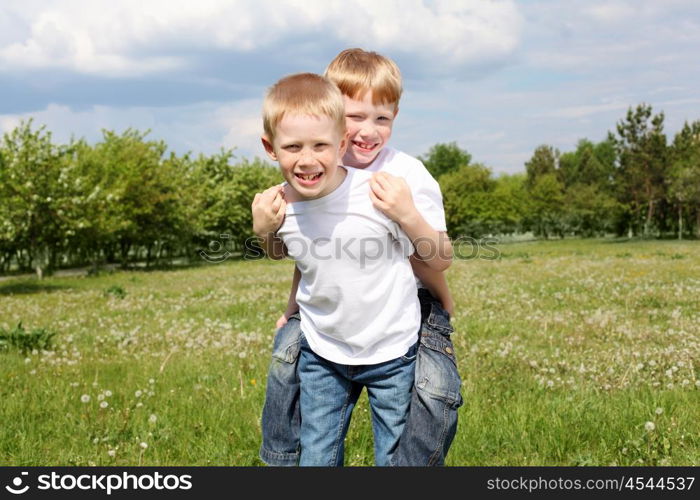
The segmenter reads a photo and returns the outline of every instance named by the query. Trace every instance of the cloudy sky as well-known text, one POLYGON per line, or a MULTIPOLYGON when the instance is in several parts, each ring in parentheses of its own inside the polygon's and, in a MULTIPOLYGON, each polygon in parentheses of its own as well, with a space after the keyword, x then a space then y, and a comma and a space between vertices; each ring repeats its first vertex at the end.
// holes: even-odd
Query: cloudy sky
POLYGON ((666 130, 670 137, 687 121, 700 120, 700 3, 695 0, 576 0, 564 2, 553 0, 323 0, 0 0, 0 133, 13 129, 21 120, 33 117, 36 124, 45 124, 57 141, 68 141, 71 135, 98 141, 104 128, 121 131, 128 127, 151 131, 150 137, 165 140, 175 152, 214 153, 222 147, 235 148, 237 157, 262 156, 260 108, 263 91, 282 75, 302 71, 322 72, 329 61, 343 48, 360 47, 393 57, 403 71, 405 91, 392 139, 393 145, 415 156, 425 153, 434 143, 454 141, 499 174, 521 171, 536 146, 549 143, 563 151, 572 150, 579 139, 602 140, 631 107, 643 102, 666 114, 666 130))

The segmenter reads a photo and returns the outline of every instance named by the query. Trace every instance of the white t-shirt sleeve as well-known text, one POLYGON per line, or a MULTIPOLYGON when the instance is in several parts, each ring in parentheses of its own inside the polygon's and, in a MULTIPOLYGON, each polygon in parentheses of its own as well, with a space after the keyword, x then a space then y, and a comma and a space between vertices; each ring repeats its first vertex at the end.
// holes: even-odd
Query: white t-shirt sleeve
POLYGON ((412 192, 414 203, 418 211, 430 226, 437 231, 446 231, 446 225, 445 216, 441 191, 438 183, 419 160, 415 160, 415 165, 411 170, 411 178, 407 180, 412 192))

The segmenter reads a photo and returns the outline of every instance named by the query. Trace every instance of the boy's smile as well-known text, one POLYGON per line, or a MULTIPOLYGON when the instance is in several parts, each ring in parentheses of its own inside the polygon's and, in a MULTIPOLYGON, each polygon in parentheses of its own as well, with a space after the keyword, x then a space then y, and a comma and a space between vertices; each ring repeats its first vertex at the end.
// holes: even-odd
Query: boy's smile
POLYGON ((264 136, 262 140, 267 153, 271 158, 279 163, 284 178, 302 199, 315 199, 329 194, 341 183, 345 176, 345 170, 339 167, 347 142, 346 137, 339 131, 335 122, 327 116, 297 115, 285 115, 277 125, 274 139, 272 143, 264 136))
POLYGON ((346 121, 350 143, 343 159, 344 164, 357 168, 365 168, 372 162, 391 137, 393 122, 398 110, 393 103, 387 103, 373 104, 372 99, 372 91, 368 91, 361 99, 353 99, 344 94, 346 121))

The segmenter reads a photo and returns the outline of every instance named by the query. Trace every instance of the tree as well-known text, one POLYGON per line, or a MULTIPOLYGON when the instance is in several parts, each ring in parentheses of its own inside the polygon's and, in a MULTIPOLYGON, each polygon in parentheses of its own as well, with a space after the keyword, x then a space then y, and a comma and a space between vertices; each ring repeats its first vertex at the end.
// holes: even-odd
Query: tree
POLYGON ((538 178, 542 176, 551 174, 553 175, 557 173, 557 167, 559 152, 550 146, 546 145, 541 145, 536 148, 531 159, 525 163, 526 175, 526 187, 529 189, 533 188, 536 183, 538 178))
POLYGON ((448 232, 453 236, 460 235, 466 235, 477 236, 489 231, 488 208, 488 199, 495 186, 495 182, 491 177, 491 171, 487 167, 477 164, 470 165, 466 164, 456 170, 446 173, 439 178, 440 187, 443 195, 445 214, 448 232))
POLYGON ((696 235, 700 238, 700 120, 689 125, 686 121, 681 131, 676 134, 670 152, 671 164, 667 182, 668 192, 670 201, 676 205, 678 217, 678 238, 682 240, 683 230, 683 213, 685 208, 695 212, 696 235))
POLYGON ((617 123, 617 136, 609 135, 609 139, 614 142, 617 152, 619 163, 616 177, 619 199, 630 207, 632 214, 632 222, 630 230, 634 231, 643 219, 643 235, 649 236, 656 206, 665 196, 665 180, 668 168, 666 138, 663 132, 664 113, 653 115, 651 106, 641 103, 635 110, 629 109, 625 119, 617 123), (646 214, 642 215, 643 210, 646 214))
POLYGON ((62 148, 54 145, 51 141, 51 134, 43 127, 33 131, 32 120, 21 122, 12 132, 4 134, 2 142, 3 159, 0 165, 0 197, 3 207, 0 211, 2 232, 1 239, 11 242, 9 246, 15 251, 15 256, 22 267, 33 266, 39 278, 54 267, 64 241, 67 222, 64 211, 66 200, 64 184, 60 182, 62 148))
POLYGON ((472 157, 467 151, 462 149, 454 141, 449 143, 440 143, 432 146, 425 157, 420 156, 419 159, 423 162, 427 169, 435 179, 449 172, 453 172, 463 166, 469 165, 472 157))

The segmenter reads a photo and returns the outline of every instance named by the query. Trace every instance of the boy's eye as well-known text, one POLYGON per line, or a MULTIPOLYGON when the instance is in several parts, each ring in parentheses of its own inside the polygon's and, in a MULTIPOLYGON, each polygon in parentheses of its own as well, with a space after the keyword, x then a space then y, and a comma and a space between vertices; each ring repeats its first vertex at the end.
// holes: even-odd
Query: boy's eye
POLYGON ((351 115, 346 115, 346 119, 347 118, 354 120, 361 120, 364 118, 360 115, 354 114, 349 114, 351 115))
POLYGON ((300 145, 293 144, 291 145, 287 145, 283 146, 283 149, 290 151, 293 151, 298 150, 299 146, 300 145))

